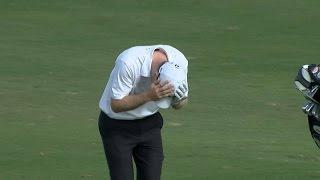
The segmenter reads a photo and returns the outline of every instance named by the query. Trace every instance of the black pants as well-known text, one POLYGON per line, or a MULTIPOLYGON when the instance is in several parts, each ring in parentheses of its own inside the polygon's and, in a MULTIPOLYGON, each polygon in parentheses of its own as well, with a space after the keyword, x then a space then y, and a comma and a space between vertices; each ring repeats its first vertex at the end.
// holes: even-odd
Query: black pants
POLYGON ((160 113, 156 113, 143 119, 133 120, 118 120, 108 117, 105 113, 101 112, 99 118, 99 129, 104 147, 105 154, 108 164, 111 180, 133 180, 134 178, 132 157, 134 159, 137 171, 137 180, 160 180, 162 164, 164 158, 163 153, 161 134, 161 129, 163 125, 163 120, 160 113))

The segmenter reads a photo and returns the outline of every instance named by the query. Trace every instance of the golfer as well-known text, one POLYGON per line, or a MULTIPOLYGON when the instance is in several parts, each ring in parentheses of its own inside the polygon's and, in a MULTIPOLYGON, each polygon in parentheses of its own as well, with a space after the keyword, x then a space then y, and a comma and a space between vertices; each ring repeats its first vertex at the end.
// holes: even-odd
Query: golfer
MULTIPOLYGON (((159 111, 159 103, 161 100, 168 99, 171 106, 175 109, 179 109, 187 103, 188 90, 187 77, 187 70, 188 62, 184 55, 174 47, 167 45, 154 45, 152 46, 137 46, 127 49, 118 56, 100 101, 99 106, 101 110, 99 118, 99 128, 109 169, 111 180, 134 180, 133 165, 133 160, 135 161, 137 173, 137 180, 160 180, 162 164, 164 158, 161 135, 161 129, 163 125, 163 119, 159 111), (159 75, 159 70, 162 65, 171 62, 185 73, 185 80, 177 84, 173 84, 170 80, 162 81, 158 79, 159 75)), ((173 71, 172 77, 176 77, 173 71)))

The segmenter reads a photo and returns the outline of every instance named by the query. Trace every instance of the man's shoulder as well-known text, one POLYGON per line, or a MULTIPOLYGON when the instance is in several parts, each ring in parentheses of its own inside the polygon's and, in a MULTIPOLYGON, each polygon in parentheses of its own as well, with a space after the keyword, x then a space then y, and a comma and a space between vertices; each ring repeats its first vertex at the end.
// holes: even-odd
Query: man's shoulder
POLYGON ((134 72, 136 71, 140 71, 140 69, 146 57, 146 54, 148 46, 136 46, 129 48, 124 51, 120 54, 116 60, 116 64, 118 64, 118 67, 129 69, 134 72))

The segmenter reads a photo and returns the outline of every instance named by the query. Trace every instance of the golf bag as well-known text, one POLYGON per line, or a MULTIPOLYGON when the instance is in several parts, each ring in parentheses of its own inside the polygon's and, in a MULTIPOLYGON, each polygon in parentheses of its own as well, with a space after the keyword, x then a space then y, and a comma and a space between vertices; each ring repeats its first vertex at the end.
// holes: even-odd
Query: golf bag
POLYGON ((312 64, 310 65, 306 65, 302 66, 299 70, 296 78, 294 82, 296 86, 296 87, 303 95, 307 101, 302 107, 302 111, 308 116, 309 129, 312 136, 317 146, 320 148, 320 89, 320 69, 319 65, 312 64))

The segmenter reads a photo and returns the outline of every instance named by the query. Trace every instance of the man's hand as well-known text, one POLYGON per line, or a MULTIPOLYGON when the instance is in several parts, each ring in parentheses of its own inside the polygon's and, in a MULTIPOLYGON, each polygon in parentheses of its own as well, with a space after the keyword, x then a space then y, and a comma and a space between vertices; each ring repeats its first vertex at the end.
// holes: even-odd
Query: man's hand
POLYGON ((147 92, 147 97, 148 97, 150 101, 156 101, 162 98, 170 96, 173 96, 174 92, 174 87, 168 82, 170 81, 165 81, 162 83, 161 84, 160 80, 156 80, 156 81, 152 83, 150 88, 147 92))
POLYGON ((186 98, 187 96, 188 88, 186 84, 184 83, 182 84, 175 90, 174 95, 177 99, 175 100, 177 101, 181 101, 181 100, 186 98))
POLYGON ((178 109, 182 108, 185 104, 187 104, 188 101, 187 97, 188 98, 187 96, 188 92, 188 88, 186 84, 184 83, 178 87, 175 91, 173 100, 172 101, 172 106, 174 109, 178 109))

